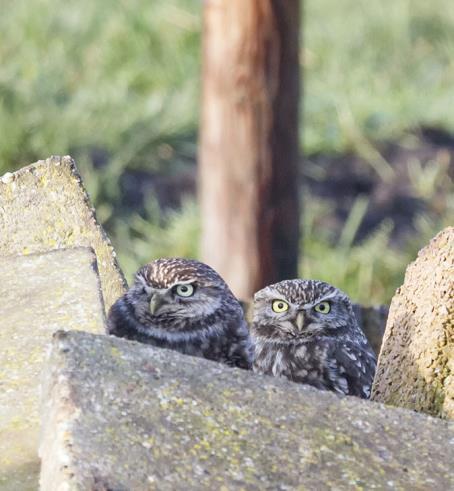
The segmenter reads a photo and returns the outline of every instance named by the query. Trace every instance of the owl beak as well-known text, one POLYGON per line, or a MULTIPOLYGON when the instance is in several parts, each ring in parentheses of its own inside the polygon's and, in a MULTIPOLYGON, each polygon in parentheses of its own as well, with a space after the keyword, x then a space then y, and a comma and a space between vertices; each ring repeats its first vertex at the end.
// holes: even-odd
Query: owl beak
POLYGON ((157 293, 154 293, 150 301, 150 312, 151 312, 153 316, 165 302, 162 294, 155 292, 157 293))
POLYGON ((303 330, 305 321, 303 312, 298 312, 296 319, 296 323, 297 327, 300 332, 303 330))

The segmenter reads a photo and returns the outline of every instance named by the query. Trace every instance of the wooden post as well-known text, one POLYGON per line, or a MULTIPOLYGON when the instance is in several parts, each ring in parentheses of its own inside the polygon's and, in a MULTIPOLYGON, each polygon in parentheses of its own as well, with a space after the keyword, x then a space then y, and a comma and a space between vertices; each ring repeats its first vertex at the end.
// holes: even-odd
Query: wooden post
POLYGON ((299 235, 298 162, 299 39, 299 0, 205 0, 204 15, 203 83, 199 164, 199 194, 202 218, 202 259, 216 269, 225 279, 239 299, 249 299, 255 291, 270 283, 286 278, 296 278, 299 235))

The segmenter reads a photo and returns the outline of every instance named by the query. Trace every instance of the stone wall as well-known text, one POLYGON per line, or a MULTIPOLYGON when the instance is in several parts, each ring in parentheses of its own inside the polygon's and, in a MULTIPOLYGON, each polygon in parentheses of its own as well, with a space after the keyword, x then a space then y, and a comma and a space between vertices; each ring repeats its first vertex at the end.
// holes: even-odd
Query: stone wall
MULTIPOLYGON (((35 490, 38 486, 39 460, 37 454, 39 425, 42 420, 41 455, 41 490, 70 490, 235 489, 293 489, 303 485, 309 489, 454 489, 452 466, 454 459, 454 423, 349 397, 344 397, 172 352, 102 335, 105 328, 105 310, 122 294, 126 285, 111 245, 97 221, 72 158, 52 157, 0 178, 0 426, 0 491, 35 490), (41 414, 39 406, 41 371, 44 367, 41 414), (57 334, 49 351, 52 335, 62 329, 71 332, 57 334), (90 331, 99 335, 73 331, 90 331)), ((393 299, 372 396, 377 400, 448 418, 453 416, 453 292, 454 228, 441 232, 408 268, 405 282, 393 299)), ((377 352, 380 347, 387 308, 354 308, 360 324, 377 352)))
POLYGON ((228 490, 297 489, 322 490, 383 489, 454 489, 454 424, 352 397, 344 397, 280 379, 259 375, 213 362, 117 338, 73 332, 59 332, 55 337, 47 367, 43 391, 43 436, 40 453, 42 458, 41 486, 47 491, 70 490, 228 490))
POLYGON ((103 333, 105 316, 95 253, 89 248, 76 248, 26 256, 0 257, 0 472, 0 490, 5 491, 24 491, 37 489, 39 462, 37 453, 40 419, 39 405, 41 374, 47 349, 53 333, 60 328, 81 329, 92 332, 103 333))
POLYGON ((417 259, 407 267, 404 284, 397 291, 392 301, 374 383, 372 396, 374 400, 397 406, 405 407, 443 417, 454 418, 454 227, 449 227, 438 234, 419 254, 417 259))
POLYGON ((14 173, 9 173, 0 178, 0 256, 19 254, 23 255, 55 249, 82 246, 92 247, 96 253, 106 309, 123 293, 126 283, 118 265, 114 251, 108 238, 98 223, 74 161, 69 157, 53 157, 25 167, 14 173))

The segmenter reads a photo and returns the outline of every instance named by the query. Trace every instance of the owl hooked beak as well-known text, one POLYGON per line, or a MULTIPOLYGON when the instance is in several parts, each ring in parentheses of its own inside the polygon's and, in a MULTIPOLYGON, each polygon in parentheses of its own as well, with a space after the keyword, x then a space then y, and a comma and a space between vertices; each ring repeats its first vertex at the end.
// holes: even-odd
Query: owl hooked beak
POLYGON ((155 291, 152 296, 150 302, 150 311, 152 315, 155 315, 156 313, 163 304, 166 303, 165 298, 165 293, 163 293, 155 291))
POLYGON ((303 330, 305 322, 304 313, 305 312, 299 311, 296 317, 296 325, 298 329, 301 332, 303 330))

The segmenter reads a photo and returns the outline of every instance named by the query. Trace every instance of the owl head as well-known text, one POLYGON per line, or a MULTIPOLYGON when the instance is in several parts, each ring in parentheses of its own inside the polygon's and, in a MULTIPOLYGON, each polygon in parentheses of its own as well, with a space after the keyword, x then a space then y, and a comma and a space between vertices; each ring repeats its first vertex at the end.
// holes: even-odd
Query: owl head
POLYGON ((321 281, 296 279, 283 281, 269 286, 257 292, 254 297, 253 318, 251 333, 254 337, 258 338, 291 343, 295 341, 320 335, 327 336, 336 336, 344 334, 357 327, 351 303, 347 295, 331 285, 321 281))
POLYGON ((134 299, 136 315, 143 325, 150 325, 162 327, 172 330, 180 330, 191 321, 197 322, 203 321, 221 310, 237 315, 242 315, 241 307, 221 277, 209 266, 199 261, 179 258, 161 258, 150 263, 141 268, 136 274, 134 284, 128 293, 129 297, 134 299))

